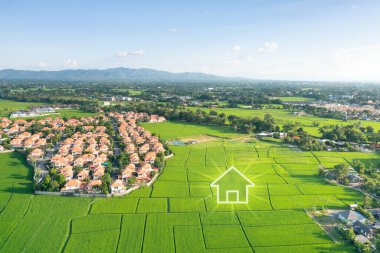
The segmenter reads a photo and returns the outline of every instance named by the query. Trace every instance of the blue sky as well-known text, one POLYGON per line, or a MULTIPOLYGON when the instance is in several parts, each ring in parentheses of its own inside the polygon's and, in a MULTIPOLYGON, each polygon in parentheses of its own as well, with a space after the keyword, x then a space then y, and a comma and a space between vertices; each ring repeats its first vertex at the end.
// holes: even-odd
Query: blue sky
POLYGON ((49 1, 15 1, 0 1, 0 69, 9 68, 39 70, 55 70, 73 68, 102 68, 123 67, 140 68, 144 67, 179 72, 202 72, 227 76, 239 76, 253 78, 299 80, 380 80, 380 0, 257 0, 253 1, 243 0, 228 1, 218 0, 167 1, 96 1, 73 0, 49 1))

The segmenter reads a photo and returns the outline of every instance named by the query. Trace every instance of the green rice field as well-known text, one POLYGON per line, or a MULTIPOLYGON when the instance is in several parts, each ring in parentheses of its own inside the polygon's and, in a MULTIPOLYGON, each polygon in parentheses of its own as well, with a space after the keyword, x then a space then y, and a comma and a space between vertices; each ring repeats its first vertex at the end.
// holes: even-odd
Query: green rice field
POLYGON ((209 134, 224 138, 187 146, 171 146, 175 156, 167 161, 167 165, 153 186, 140 189, 124 197, 118 198, 81 198, 34 195, 31 182, 32 173, 21 154, 15 153, 0 154, 0 252, 166 252, 219 252, 355 252, 353 247, 334 243, 329 237, 308 215, 304 210, 317 207, 346 209, 350 203, 361 202, 363 196, 356 191, 324 182, 318 175, 318 164, 325 161, 350 163, 354 159, 380 161, 378 155, 359 153, 301 152, 292 150, 280 143, 264 142, 243 142, 233 133, 223 128, 200 126, 175 122, 167 122, 143 125, 161 137, 171 139, 209 134), (248 204, 216 204, 216 190, 209 185, 231 166, 234 166, 256 185, 248 191, 248 204))
MULTIPOLYGON (((236 108, 213 108, 193 107, 189 107, 190 110, 195 110, 200 109, 208 112, 211 110, 228 115, 233 115, 243 117, 258 117, 263 118, 267 114, 271 114, 275 118, 276 122, 280 127, 286 124, 294 124, 302 128, 306 131, 312 135, 317 136, 317 137, 322 135, 318 131, 321 126, 328 125, 346 125, 353 124, 359 122, 358 120, 354 120, 344 121, 336 119, 323 118, 311 115, 307 115, 301 116, 296 115, 292 112, 285 109, 258 109, 236 108), (317 127, 313 126, 313 122, 319 122, 320 126, 317 127)), ((380 131, 380 122, 370 121, 360 121, 364 127, 369 126, 374 127, 375 131, 380 131)))

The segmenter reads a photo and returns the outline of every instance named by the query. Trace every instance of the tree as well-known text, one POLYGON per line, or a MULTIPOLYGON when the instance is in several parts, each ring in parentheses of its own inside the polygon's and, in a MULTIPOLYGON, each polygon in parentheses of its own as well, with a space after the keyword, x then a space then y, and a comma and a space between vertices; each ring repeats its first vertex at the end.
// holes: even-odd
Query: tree
POLYGON ((347 164, 338 164, 334 166, 334 167, 331 171, 331 172, 335 179, 341 182, 343 182, 346 177, 348 176, 349 168, 347 164))
POLYGON ((105 173, 102 177, 101 179, 102 183, 101 188, 103 194, 108 194, 109 192, 109 187, 112 181, 111 177, 109 173, 105 173))
POLYGON ((42 179, 41 186, 43 190, 47 190, 50 184, 51 179, 50 175, 46 175, 44 179, 43 180, 42 179))
POLYGON ((363 200, 363 207, 366 208, 370 208, 372 203, 372 198, 367 194, 366 194, 363 200))
POLYGON ((56 179, 56 180, 58 183, 61 189, 65 184, 66 182, 66 180, 63 174, 58 174, 58 175, 56 179))
POLYGON ((367 126, 366 129, 367 132, 370 133, 374 133, 374 128, 371 126, 367 126))

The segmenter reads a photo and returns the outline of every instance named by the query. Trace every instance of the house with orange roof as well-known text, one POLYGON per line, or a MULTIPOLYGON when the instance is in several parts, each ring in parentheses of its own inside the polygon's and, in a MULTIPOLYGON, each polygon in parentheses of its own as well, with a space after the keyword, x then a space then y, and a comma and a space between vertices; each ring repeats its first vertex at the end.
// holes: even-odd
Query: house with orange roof
POLYGON ((22 133, 17 137, 21 139, 26 139, 31 137, 31 133, 27 132, 24 132, 22 133))
POLYGON ((95 155, 91 154, 86 154, 82 156, 82 158, 85 163, 90 162, 91 162, 95 159, 95 155))
POLYGON ((97 126, 96 129, 97 132, 102 132, 106 131, 106 127, 104 126, 97 126))
POLYGON ((70 138, 66 138, 62 143, 64 145, 70 145, 74 143, 74 139, 70 138))
POLYGON ((92 131, 94 128, 94 126, 83 126, 83 129, 88 132, 88 131, 92 131))
POLYGON ((39 134, 33 134, 30 138, 35 141, 39 139, 42 135, 42 133, 37 133, 39 134))
POLYGON ((90 193, 100 193, 101 191, 100 186, 102 185, 102 181, 98 179, 95 179, 91 181, 87 184, 86 189, 87 187, 87 192, 90 193))
POLYGON ((35 142, 34 147, 39 147, 47 145, 46 144, 46 139, 42 138, 36 141, 38 142, 35 142))
POLYGON ((147 153, 144 159, 145 162, 148 163, 153 164, 156 158, 156 153, 154 152, 150 152, 148 153, 147 153))
POLYGON ((85 151, 85 152, 90 154, 97 155, 99 152, 96 147, 97 146, 91 145, 87 147, 85 151))
POLYGON ((12 139, 10 142, 11 146, 14 148, 19 148, 23 147, 23 143, 22 145, 23 140, 18 138, 14 138, 16 139, 12 139))
POLYGON ((68 160, 65 158, 62 158, 58 159, 58 160, 54 162, 54 166, 58 168, 60 168, 64 167, 68 164, 68 160))
POLYGON ((77 175, 77 178, 80 180, 84 180, 88 178, 89 178, 89 170, 84 170, 80 171, 77 175))
POLYGON ((78 158, 75 160, 74 161, 73 165, 76 167, 83 167, 83 166, 85 163, 83 159, 82 158, 78 158))
POLYGON ((144 142, 145 144, 145 139, 143 137, 139 137, 136 139, 136 143, 139 145, 143 144, 144 142))
POLYGON ((157 153, 161 152, 165 152, 165 149, 163 148, 163 144, 158 142, 159 143, 154 144, 154 148, 153 146, 154 151, 158 152, 157 153))
POLYGON ((44 157, 45 153, 42 149, 36 149, 32 151, 31 151, 29 155, 31 158, 35 159, 39 159, 44 157))
POLYGON ((114 180, 116 181, 112 183, 110 187, 111 189, 111 193, 114 194, 124 194, 126 192, 126 188, 123 184, 122 180, 114 180))
POLYGON ((100 154, 102 155, 97 156, 102 159, 103 163, 104 162, 108 161, 108 156, 105 154, 100 154))
POLYGON ((62 156, 58 154, 54 155, 50 160, 53 164, 54 163, 58 160, 62 158, 62 156))
POLYGON ((94 172, 93 175, 93 179, 101 179, 101 178, 104 174, 104 167, 103 169, 99 169, 94 172))
POLYGON ((150 144, 146 144, 142 145, 139 149, 139 153, 141 154, 144 154, 148 152, 150 148, 149 145, 150 144))
POLYGON ((25 140, 23 144, 24 149, 25 148, 28 148, 29 149, 33 147, 35 142, 32 138, 29 138, 25 140))
POLYGON ((151 137, 151 133, 150 132, 146 130, 146 131, 143 132, 143 137, 147 139, 149 139, 151 137))
POLYGON ((63 174, 66 180, 69 180, 73 178, 73 173, 72 166, 67 166, 65 167, 61 169, 60 168, 60 173, 63 174))
POLYGON ((103 163, 103 159, 99 157, 97 157, 92 161, 92 165, 97 166, 101 165, 103 163))
POLYGON ((152 145, 156 144, 158 141, 158 137, 154 136, 151 136, 149 139, 149 143, 152 145))
POLYGON ((135 165, 133 164, 128 164, 130 165, 126 166, 122 172, 122 173, 121 177, 124 182, 126 182, 129 178, 133 177, 133 173, 135 172, 135 165))
POLYGON ((134 153, 136 150, 135 145, 131 144, 129 144, 126 148, 127 153, 130 154, 134 153))
POLYGON ((106 139, 108 138, 102 137, 101 139, 100 137, 99 144, 106 145, 110 145, 110 140, 106 139))
POLYGON ((80 180, 76 179, 71 179, 65 184, 64 188, 61 189, 61 192, 73 192, 82 189, 84 184, 80 180))
POLYGON ((82 147, 80 146, 74 146, 71 150, 72 155, 76 156, 78 155, 82 155, 82 147))
POLYGON ((74 156, 71 154, 66 155, 65 158, 70 162, 68 163, 72 163, 74 160, 74 156))
POLYGON ((106 145, 100 145, 99 147, 99 151, 105 153, 107 153, 109 151, 109 147, 106 145))
POLYGON ((134 164, 138 164, 140 161, 139 157, 137 153, 132 153, 134 154, 131 154, 129 158, 130 158, 130 162, 134 164))

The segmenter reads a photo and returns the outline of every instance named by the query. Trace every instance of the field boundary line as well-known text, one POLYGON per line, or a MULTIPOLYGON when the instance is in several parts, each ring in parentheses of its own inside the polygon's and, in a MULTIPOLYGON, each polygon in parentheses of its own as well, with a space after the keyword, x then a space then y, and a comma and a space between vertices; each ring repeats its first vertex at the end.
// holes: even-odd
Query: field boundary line
POLYGON ((123 219, 124 215, 121 215, 119 229, 119 233, 117 245, 115 253, 119 252, 118 251, 120 241, 122 230, 123 219))
POLYGON ((205 198, 203 196, 203 201, 205 209, 205 212, 208 212, 205 198))
POLYGON ((222 145, 224 153, 225 168, 227 170, 228 167, 227 162, 227 155, 226 150, 224 144, 224 142, 222 145))
POLYGON ((92 208, 93 204, 97 201, 95 199, 93 200, 89 203, 88 208, 87 216, 89 216, 91 211, 92 211, 92 208))
POLYGON ((200 223, 202 234, 204 245, 204 246, 206 250, 208 249, 206 244, 204 232, 203 225, 201 219, 201 215, 199 212, 198 215, 200 223))
POLYGON ((270 246, 266 245, 267 246, 255 246, 253 247, 260 248, 277 247, 290 246, 304 246, 321 245, 334 245, 334 243, 333 242, 329 244, 330 243, 326 243, 322 242, 324 243, 314 243, 302 244, 304 243, 298 244, 282 244, 270 246))
MULTIPOLYGON (((272 167, 277 175, 282 178, 283 181, 287 184, 288 184, 290 183, 286 181, 282 175, 278 173, 274 165, 277 165, 283 168, 284 167, 280 164, 276 162, 275 164, 272 164, 272 167)), ((284 169, 286 170, 285 167, 284 169)))
MULTIPOLYGON (((298 186, 298 184, 294 184, 294 185, 301 194, 302 195, 306 195, 306 194, 302 192, 298 186)), ((331 195, 329 194, 324 194, 327 195, 331 195)), ((317 195, 321 195, 323 194, 319 194, 317 195)))
POLYGON ((19 220, 14 228, 3 241, 1 245, 0 246, 0 250, 2 249, 5 244, 6 244, 9 239, 13 234, 24 219, 29 210, 29 209, 31 205, 32 200, 34 197, 32 194, 29 198, 28 204, 26 209, 23 215, 22 214, 22 218, 19 220))
MULTIPOLYGON (((73 233, 70 234, 72 235, 76 235, 87 234, 100 232, 109 231, 118 230, 121 228, 112 228, 108 229, 103 229, 88 231, 73 233)), ((86 216, 81 216, 84 217, 86 216)), ((80 217, 75 217, 78 218, 80 217)))
POLYGON ((239 224, 244 234, 246 240, 252 251, 254 252, 253 247, 250 241, 249 240, 247 235, 246 234, 244 227, 243 227, 239 216, 236 212, 235 210, 234 214, 235 212, 235 215, 237 218, 239 222, 239 224))
POLYGON ((319 159, 314 153, 313 151, 310 151, 317 160, 319 164, 322 164, 319 159))
POLYGON ((174 248, 174 252, 176 253, 177 252, 176 247, 175 231, 175 225, 173 225, 172 228, 173 242, 174 248))
POLYGON ((13 196, 14 192, 12 192, 9 197, 6 203, 2 208, 0 211, 0 214, 5 210, 11 200, 11 199, 13 196))
POLYGON ((135 210, 134 214, 137 214, 137 211, 139 204, 141 198, 138 198, 138 199, 135 210))
POLYGON ((184 166, 185 167, 189 168, 188 167, 188 165, 187 165, 192 149, 193 148, 190 148, 188 153, 186 159, 184 166))
POLYGON ((145 239, 146 229, 147 220, 148 216, 147 215, 149 214, 145 214, 144 230, 143 233, 141 247, 141 251, 139 252, 143 253, 144 243, 145 239))
POLYGON ((254 149, 257 155, 257 158, 260 158, 260 155, 256 147, 257 143, 256 142, 253 146, 254 149))
POLYGON ((63 246, 61 252, 63 253, 65 250, 67 246, 67 245, 72 233, 72 222, 74 218, 78 218, 76 217, 72 218, 69 222, 69 229, 67 237, 63 244, 63 246))
POLYGON ((268 196, 270 204, 271 207, 274 212, 274 208, 271 201, 271 197, 269 189, 269 184, 268 183, 266 184, 267 188, 268 196))
POLYGON ((207 167, 207 159, 208 149, 206 146, 206 150, 204 158, 204 166, 207 167))

